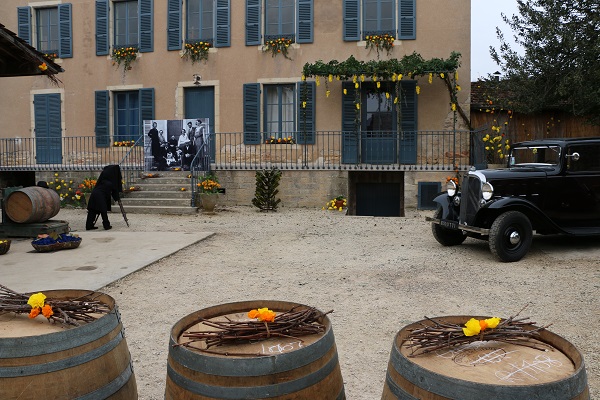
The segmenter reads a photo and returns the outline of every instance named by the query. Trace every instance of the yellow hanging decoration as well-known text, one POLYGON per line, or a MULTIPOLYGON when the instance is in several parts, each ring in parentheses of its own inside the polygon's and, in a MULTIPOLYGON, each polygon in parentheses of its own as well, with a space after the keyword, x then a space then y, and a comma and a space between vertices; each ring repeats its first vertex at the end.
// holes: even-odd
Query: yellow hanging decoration
POLYGON ((320 84, 320 77, 318 76, 316 76, 316 86, 319 86, 320 84))
POLYGON ((419 95, 420 93, 420 86, 416 86, 416 94, 419 95))
POLYGON ((455 75, 455 81, 458 81, 458 73, 456 70, 455 75))
POLYGON ((359 87, 359 83, 355 83, 355 88, 358 89, 359 87))
POLYGON ((343 94, 346 95, 347 95, 347 89, 343 89, 343 94))
POLYGON ((356 103, 356 109, 359 110, 360 108, 360 104, 358 103, 356 103))
POLYGON ((376 85, 379 90, 380 86, 380 84, 379 80, 376 84, 376 85))
POLYGON ((330 95, 330 90, 327 90, 326 93, 326 94, 327 99, 330 95))
POLYGON ((443 80, 445 78, 445 74, 444 73, 440 73, 440 76, 443 80))
POLYGON ((454 103, 452 103, 451 107, 452 111, 456 111, 456 104, 454 103))
POLYGON ((333 75, 331 74, 329 74, 328 79, 329 82, 332 82, 333 78, 333 75))
POLYGON ((357 77, 358 76, 354 75, 352 80, 354 84, 355 83, 357 82, 357 77))
POLYGON ((390 98, 390 94, 387 92, 385 92, 386 99, 389 99, 390 98))
POLYGON ((395 97, 393 103, 396 104, 398 103, 398 99, 399 98, 395 97))
POLYGON ((395 72, 392 76, 392 80, 394 83, 397 79, 397 75, 395 72))
POLYGON ((306 78, 304 74, 303 73, 301 80, 304 81, 306 80, 306 78))
POLYGON ((399 81, 402 80, 403 76, 404 75, 400 74, 399 73, 398 78, 399 81))
POLYGON ((432 81, 433 75, 434 74, 430 73, 429 74, 428 80, 429 84, 432 84, 432 81))
POLYGON ((365 77, 364 74, 361 74, 360 78, 361 82, 364 82, 365 81, 365 77))

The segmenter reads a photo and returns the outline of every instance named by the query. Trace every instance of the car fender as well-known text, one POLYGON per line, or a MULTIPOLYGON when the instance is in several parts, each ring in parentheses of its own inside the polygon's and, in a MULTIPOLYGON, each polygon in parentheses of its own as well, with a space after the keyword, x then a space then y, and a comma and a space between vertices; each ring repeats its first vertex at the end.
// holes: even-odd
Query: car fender
POLYGON ((541 229, 539 228, 550 229, 559 232, 565 233, 558 225, 549 218, 546 215, 540 208, 531 202, 525 199, 516 197, 503 197, 492 201, 485 205, 483 209, 488 209, 490 213, 497 215, 510 210, 513 211, 519 211, 527 215, 535 229, 541 229))
MULTIPOLYGON (((442 208, 442 214, 441 219, 449 220, 458 221, 459 217, 459 208, 454 205, 452 197, 448 196, 447 192, 444 192, 437 195, 433 200, 436 203, 442 208)), ((457 193, 456 196, 460 196, 460 193, 457 193)))

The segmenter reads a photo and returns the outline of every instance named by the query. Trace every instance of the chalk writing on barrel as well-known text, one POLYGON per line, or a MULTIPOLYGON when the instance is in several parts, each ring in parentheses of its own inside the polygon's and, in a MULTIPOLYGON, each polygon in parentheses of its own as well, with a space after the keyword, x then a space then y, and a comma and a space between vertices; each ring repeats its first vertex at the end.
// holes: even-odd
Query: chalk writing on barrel
POLYGON ((296 341, 298 342, 293 342, 285 344, 281 344, 281 343, 270 346, 266 346, 262 343, 262 350, 263 354, 279 354, 292 351, 303 347, 302 341, 296 341))
POLYGON ((500 381, 511 382, 511 383, 529 380, 538 380, 536 376, 547 373, 553 368, 557 368, 562 366, 561 362, 553 359, 545 355, 537 355, 532 361, 522 360, 520 365, 517 363, 506 363, 503 370, 497 371, 496 374, 500 381))

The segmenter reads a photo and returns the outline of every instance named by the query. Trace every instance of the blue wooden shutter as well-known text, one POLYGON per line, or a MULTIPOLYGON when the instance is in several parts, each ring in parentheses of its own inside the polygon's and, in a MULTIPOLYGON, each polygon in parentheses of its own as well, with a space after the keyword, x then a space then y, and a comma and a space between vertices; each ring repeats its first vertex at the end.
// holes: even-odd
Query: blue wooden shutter
POLYGON ((51 94, 38 94, 34 95, 34 110, 35 126, 36 148, 36 161, 41 164, 58 163, 62 163, 62 137, 61 114, 61 96, 56 92, 51 94))
POLYGON ((60 58, 69 58, 73 57, 72 42, 72 17, 71 6, 70 2, 65 4, 58 4, 59 34, 59 52, 58 54, 60 58))
POLYGON ((230 21, 230 0, 217 0, 216 7, 216 18, 215 16, 216 36, 214 46, 217 47, 227 47, 231 46, 230 39, 230 32, 231 28, 230 21))
POLYGON ((109 130, 109 91, 104 90, 95 92, 95 127, 96 143, 97 147, 109 147, 110 143, 109 130))
POLYGON ((260 45, 261 43, 260 24, 261 18, 261 0, 246 0, 246 45, 260 45))
POLYGON ((244 144, 260 144, 261 140, 260 129, 260 84, 257 83, 243 84, 243 100, 244 104, 243 115, 244 139, 244 144))
POLYGON ((346 89, 346 94, 342 94, 342 163, 354 164, 358 163, 360 126, 356 126, 355 120, 356 116, 355 95, 356 90, 353 82, 342 82, 342 90, 346 89))
POLYGON ((360 0, 343 0, 343 37, 344 41, 360 41, 360 26, 359 22, 360 10, 360 0))
POLYGON ((416 81, 410 81, 406 82, 402 82, 402 93, 400 101, 401 119, 400 145, 399 160, 401 164, 415 164, 417 151, 417 123, 418 121, 417 106, 416 81))
POLYGON ((296 43, 313 43, 313 8, 314 10, 313 0, 297 0, 297 16, 296 39, 296 43))
POLYGON ((17 7, 18 19, 18 34, 19 38, 23 39, 27 44, 31 45, 31 11, 30 7, 17 7))
POLYGON ((153 52, 153 0, 139 0, 138 7, 139 5, 139 38, 140 42, 139 45, 140 53, 149 52, 153 52))
POLYGON ((109 5, 108 1, 104 0, 97 0, 96 3, 96 55, 109 55, 109 39, 108 35, 109 29, 109 5))
POLYGON ((140 106, 140 112, 139 125, 140 129, 139 136, 143 136, 143 120, 155 120, 155 115, 154 108, 155 110, 154 93, 154 88, 144 88, 139 90, 140 106))
POLYGON ((181 0, 168 0, 167 23, 167 46, 168 50, 181 50, 182 46, 181 24, 181 0))
POLYGON ((298 113, 297 117, 298 125, 298 136, 296 139, 297 143, 302 144, 315 144, 315 90, 316 86, 314 81, 306 82, 297 82, 297 95, 298 113), (303 101, 306 101, 306 107, 302 107, 303 101))
POLYGON ((399 14, 398 37, 400 39, 416 39, 416 0, 399 0, 399 14))

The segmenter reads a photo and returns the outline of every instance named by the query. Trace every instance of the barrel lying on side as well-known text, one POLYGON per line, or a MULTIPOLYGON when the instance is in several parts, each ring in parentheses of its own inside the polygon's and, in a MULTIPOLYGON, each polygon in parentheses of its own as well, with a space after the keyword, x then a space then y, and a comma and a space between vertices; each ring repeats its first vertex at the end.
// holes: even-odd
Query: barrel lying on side
POLYGON ((108 305, 111 311, 94 321, 72 328, 56 329, 57 331, 38 335, 34 334, 40 323, 35 320, 24 321, 20 323, 16 317, 1 319, 0 323, 3 331, 10 330, 14 324, 16 335, 9 337, 0 337, 0 399, 36 400, 43 399, 90 399, 130 400, 137 399, 137 388, 129 351, 123 333, 123 328, 118 311, 113 298, 105 294, 81 290, 53 290, 43 292, 48 298, 61 299, 73 299, 92 294, 94 299, 108 305), (29 324, 33 327, 28 329, 27 336, 23 335, 23 326, 29 324))
POLYGON ((60 198, 54 190, 36 186, 32 186, 16 190, 9 194, 5 201, 5 207, 7 216, 13 221, 17 223, 27 223, 44 222, 57 215, 60 210, 60 198))

